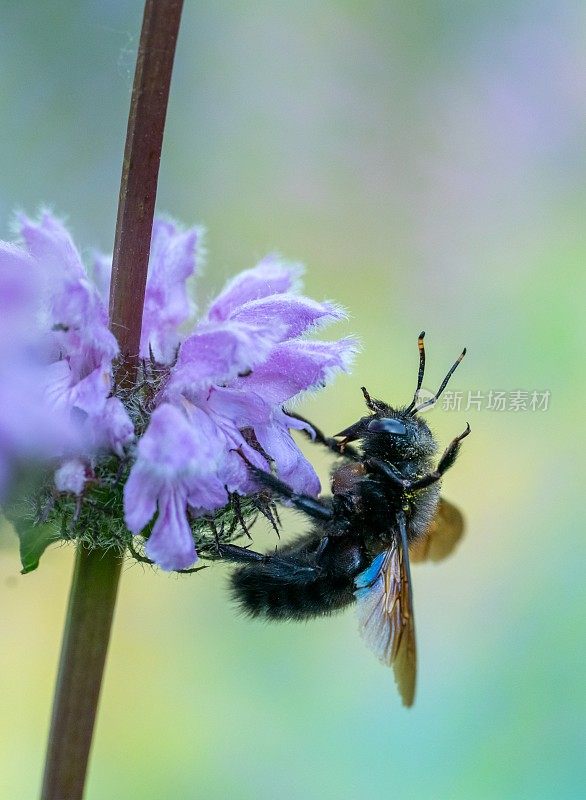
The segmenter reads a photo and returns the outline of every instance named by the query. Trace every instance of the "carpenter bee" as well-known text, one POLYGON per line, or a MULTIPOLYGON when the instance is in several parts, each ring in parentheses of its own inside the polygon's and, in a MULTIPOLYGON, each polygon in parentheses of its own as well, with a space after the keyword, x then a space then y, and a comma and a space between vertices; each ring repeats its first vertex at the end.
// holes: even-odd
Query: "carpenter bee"
POLYGON ((463 519, 459 511, 439 495, 440 478, 455 461, 462 441, 470 432, 470 427, 453 439, 434 468, 437 445, 427 423, 418 413, 436 402, 467 351, 463 350, 432 397, 422 400, 420 394, 425 368, 424 331, 418 337, 419 365, 416 391, 409 406, 395 408, 371 397, 363 386, 362 391, 370 413, 333 437, 327 437, 313 425, 315 440, 341 457, 331 473, 331 496, 320 499, 297 493, 274 475, 249 465, 252 473, 262 488, 312 519, 313 529, 292 543, 266 555, 232 545, 221 545, 221 557, 241 563, 231 577, 232 594, 242 609, 251 616, 277 620, 299 620, 328 614, 356 602, 361 634, 380 660, 392 666, 403 703, 409 707, 414 701, 416 674, 416 648, 410 561, 439 560, 450 554, 463 533, 463 519), (350 443, 359 441, 359 450, 350 443))

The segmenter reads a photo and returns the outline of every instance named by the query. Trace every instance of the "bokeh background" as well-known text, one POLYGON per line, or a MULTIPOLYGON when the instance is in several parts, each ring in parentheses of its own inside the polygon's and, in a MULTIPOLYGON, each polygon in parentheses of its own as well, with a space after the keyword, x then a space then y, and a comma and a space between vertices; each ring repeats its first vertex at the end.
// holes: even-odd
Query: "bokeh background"
MULTIPOLYGON (((414 570, 420 662, 418 698, 412 711, 402 709, 390 673, 376 662, 359 638, 352 612, 304 625, 265 625, 237 617, 224 591, 228 570, 221 564, 188 579, 128 564, 123 577, 87 791, 87 800, 180 798, 317 800, 365 798, 575 798, 586 795, 583 467, 586 160, 586 8, 580 0, 361 2, 209 2, 187 2, 178 50, 160 182, 159 208, 188 223, 206 223, 209 261, 198 289, 202 306, 227 277, 273 249, 308 266, 306 286, 311 296, 334 298, 349 308, 351 319, 331 334, 357 333, 364 345, 353 374, 305 403, 302 411, 333 433, 363 414, 360 385, 393 402, 410 398, 416 374, 416 334, 428 330, 428 387, 433 390, 464 343, 470 352, 450 387, 464 394, 460 411, 436 408, 427 417, 444 443, 470 421, 473 430, 457 466, 444 481, 444 493, 466 510, 468 536, 450 561, 414 570), (492 411, 486 408, 488 391, 550 391, 547 411, 492 411), (482 409, 466 408, 468 391, 483 393, 482 409)), ((67 215, 79 245, 107 249, 112 245, 123 142, 141 12, 139 0, 92 2, 0 2, 0 236, 9 239, 13 209, 35 210, 42 202, 67 215)), ((37 795, 72 560, 70 548, 51 549, 37 572, 20 577, 16 540, 5 529, 0 550, 0 797, 18 800, 37 795)), ((310 455, 327 481, 328 457, 313 449, 310 455)), ((290 515, 287 530, 300 530, 304 521, 290 515)), ((258 541, 270 546, 271 536, 259 530, 258 541)))

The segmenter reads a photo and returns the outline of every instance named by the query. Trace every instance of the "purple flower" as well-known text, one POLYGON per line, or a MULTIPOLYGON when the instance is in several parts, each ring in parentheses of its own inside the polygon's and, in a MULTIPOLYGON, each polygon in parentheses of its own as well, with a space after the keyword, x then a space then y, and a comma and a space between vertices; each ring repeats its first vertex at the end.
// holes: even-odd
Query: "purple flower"
POLYGON ((203 414, 190 419, 179 409, 165 402, 153 412, 149 427, 138 444, 137 458, 126 484, 124 494, 125 517, 129 530, 136 534, 143 530, 158 509, 158 515, 146 545, 146 554, 164 569, 182 569, 191 565, 197 558, 193 538, 187 516, 187 506, 199 512, 201 498, 205 498, 206 507, 219 508, 226 500, 224 488, 217 477, 215 470, 220 454, 215 448, 215 442, 209 435, 210 424, 203 414))
MULTIPOLYGON (((118 354, 118 345, 108 326, 108 300, 112 259, 95 254, 91 279, 65 225, 48 211, 43 211, 37 220, 20 215, 16 221, 22 244, 0 243, 0 379, 9 389, 0 392, 0 476, 10 477, 9 463, 16 458, 59 457, 77 454, 91 461, 97 453, 106 450, 121 455, 134 438, 134 426, 121 400, 113 395, 112 362, 118 354)), ((180 341, 179 329, 194 311, 187 289, 187 280, 196 272, 196 250, 200 250, 201 230, 194 228, 183 232, 173 222, 157 220, 154 225, 146 293, 140 354, 163 365, 174 361, 180 341)))
POLYGON ((345 316, 341 309, 330 301, 318 302, 300 295, 301 268, 271 256, 231 280, 196 323, 189 284, 197 271, 203 233, 197 228, 183 230, 173 222, 156 220, 153 230, 139 355, 146 361, 138 386, 118 394, 113 378, 113 361, 118 355, 118 345, 108 326, 111 259, 95 253, 90 277, 66 227, 46 210, 35 221, 21 215, 18 222, 22 245, 0 243, 0 493, 9 483, 13 465, 23 458, 51 460, 56 489, 82 498, 110 467, 112 456, 134 459, 124 490, 124 519, 132 534, 147 533, 146 553, 164 569, 184 569, 196 561, 191 519, 225 507, 232 493, 247 495, 257 490, 248 463, 277 474, 296 491, 316 495, 320 492, 319 479, 291 436, 292 429, 313 432, 310 426, 287 413, 286 407, 307 392, 326 385, 337 371, 347 370, 357 348, 356 340, 320 341, 306 337, 322 327, 345 316), (143 433, 137 442, 129 408, 143 433))
POLYGON ((156 220, 154 224, 144 309, 141 340, 141 355, 146 358, 152 353, 156 361, 167 365, 174 360, 180 341, 179 328, 195 311, 187 290, 187 280, 194 275, 196 267, 196 256, 201 249, 202 230, 194 227, 182 233, 175 224, 169 221, 156 220))
POLYGON ((78 428, 83 449, 88 455, 104 447, 120 454, 133 437, 133 427, 127 413, 118 400, 110 397, 112 389, 112 360, 119 353, 116 339, 109 330, 107 309, 97 288, 90 280, 76 248, 63 223, 48 212, 43 212, 38 222, 20 216, 20 233, 29 255, 35 262, 44 279, 45 327, 45 349, 47 360, 45 391, 50 407, 70 416, 73 425, 78 428))
MULTIPOLYGON (((197 226, 184 231, 175 223, 169 220, 156 219, 153 227, 141 333, 140 355, 144 358, 153 357, 159 364, 169 364, 174 360, 181 340, 180 329, 196 310, 188 292, 188 280, 196 274, 198 258, 202 251, 203 230, 197 226)), ((112 258, 95 252, 93 263, 93 277, 103 302, 107 306, 109 298, 112 258)))
MULTIPOLYGON (((61 221, 45 210, 36 221, 21 215, 17 221, 22 242, 18 244, 0 242, 0 485, 0 493, 8 487, 14 465, 24 461, 52 461, 80 456, 89 461, 101 450, 110 450, 120 455, 134 435, 132 423, 120 400, 112 396, 112 361, 119 351, 116 341, 108 328, 107 307, 90 279, 68 232, 61 221)), ((63 472, 58 471, 57 480, 64 486, 63 472)))
POLYGON ((74 443, 63 416, 49 408, 44 395, 45 366, 41 358, 42 330, 39 323, 43 307, 40 274, 35 261, 21 248, 12 244, 0 242, 0 496, 4 495, 9 486, 14 466, 24 461, 49 458, 74 443))
POLYGON ((139 458, 132 469, 126 492, 126 518, 129 529, 138 534, 158 511, 158 517, 147 544, 147 553, 165 569, 185 568, 187 556, 195 559, 195 550, 187 548, 188 510, 195 515, 213 511, 226 504, 232 491, 244 495, 256 490, 246 460, 266 471, 272 468, 297 491, 317 495, 320 489, 319 478, 294 441, 289 430, 312 428, 284 412, 282 404, 295 400, 301 393, 325 385, 336 371, 347 369, 358 345, 352 338, 329 343, 301 338, 309 332, 345 316, 339 307, 329 302, 319 303, 298 295, 300 268, 283 264, 272 256, 230 281, 180 348, 168 380, 159 395, 159 405, 139 446, 139 458), (181 418, 182 435, 174 444, 168 457, 159 450, 167 452, 169 428, 181 418), (165 471, 165 481, 160 480, 160 465, 172 460, 173 468, 165 471), (141 449, 146 438, 156 456, 148 457, 141 449), (203 441, 214 455, 210 459, 203 450, 203 441))

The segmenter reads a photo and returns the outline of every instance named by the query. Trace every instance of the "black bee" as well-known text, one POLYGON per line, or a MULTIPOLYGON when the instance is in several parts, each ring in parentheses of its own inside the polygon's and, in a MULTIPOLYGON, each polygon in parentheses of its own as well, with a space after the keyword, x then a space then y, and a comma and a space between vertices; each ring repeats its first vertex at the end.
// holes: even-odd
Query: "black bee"
POLYGON ((463 533, 463 518, 457 509, 438 495, 441 476, 455 462, 462 441, 470 432, 470 426, 451 442, 434 468, 437 445, 425 420, 417 413, 436 402, 467 350, 456 360, 433 397, 418 402, 425 368, 424 332, 418 338, 420 360, 416 391, 410 405, 398 409, 373 398, 362 388, 370 414, 330 439, 314 427, 317 441, 344 458, 331 474, 331 497, 319 499, 297 493, 272 474, 249 466, 260 484, 314 521, 311 531, 275 552, 265 555, 231 545, 219 545, 221 556, 244 564, 231 575, 232 593, 239 605, 250 615, 277 620, 299 620, 331 613, 356 601, 361 631, 366 641, 383 662, 392 666, 404 704, 410 707, 415 696, 416 652, 410 561, 438 560, 449 554, 463 533), (360 440, 359 451, 349 443, 360 440))

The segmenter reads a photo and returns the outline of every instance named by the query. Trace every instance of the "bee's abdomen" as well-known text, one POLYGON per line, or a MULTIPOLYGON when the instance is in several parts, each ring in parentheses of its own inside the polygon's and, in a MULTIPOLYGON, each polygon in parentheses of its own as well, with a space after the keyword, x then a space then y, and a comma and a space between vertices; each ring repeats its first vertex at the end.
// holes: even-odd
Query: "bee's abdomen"
POLYGON ((319 573, 309 573, 302 579, 291 580, 291 576, 279 575, 277 570, 272 569, 266 565, 255 564, 236 569, 231 578, 232 595, 239 605, 250 616, 276 620, 300 620, 317 616, 328 615, 350 604, 354 599, 353 582, 350 578, 319 573))
POLYGON ((231 577, 232 595, 243 611, 250 616, 276 620, 298 620, 327 615, 345 607, 354 601, 354 579, 362 567, 363 558, 359 542, 347 537, 330 537, 324 547, 324 531, 316 529, 284 547, 273 557, 269 554, 264 562, 249 563, 235 570, 231 577))

